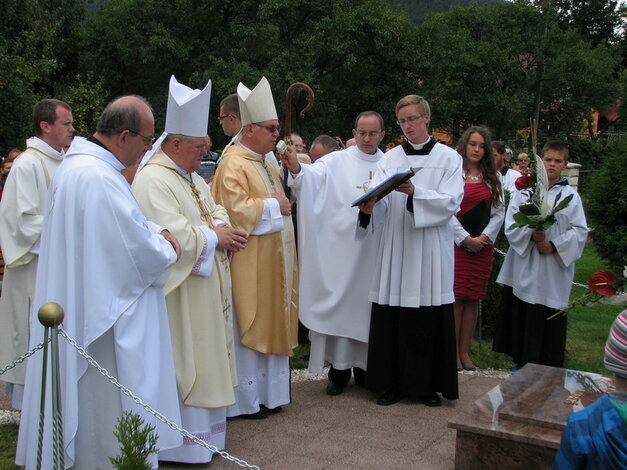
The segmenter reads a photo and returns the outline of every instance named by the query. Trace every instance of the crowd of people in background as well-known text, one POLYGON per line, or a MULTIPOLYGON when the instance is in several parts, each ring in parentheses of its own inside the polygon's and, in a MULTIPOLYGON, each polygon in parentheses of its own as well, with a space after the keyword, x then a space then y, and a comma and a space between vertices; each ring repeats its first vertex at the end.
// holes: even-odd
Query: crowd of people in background
MULTIPOLYGON (((307 146, 299 134, 285 135, 286 148, 276 147, 282 133, 270 85, 264 77, 252 90, 242 83, 220 103, 218 119, 225 135, 233 139, 220 154, 213 152, 208 130, 211 81, 202 91, 170 79, 165 129, 157 139, 151 107, 141 96, 122 96, 106 106, 92 135, 75 137, 71 107, 60 101, 46 98, 34 107, 34 137, 27 139, 25 151, 13 150, 2 162, 0 181, 0 243, 6 266, 0 301, 0 366, 12 361, 40 341, 42 328, 34 318, 41 304, 54 300, 65 308, 64 328, 88 353, 153 406, 206 442, 223 450, 228 418, 267 419, 290 403, 290 359, 299 339, 311 342, 309 369, 317 373, 330 364, 326 394, 339 396, 351 382, 374 392, 376 405, 389 406, 409 397, 432 408, 459 397, 457 372, 476 370, 470 348, 481 300, 485 298, 495 254, 494 243, 503 229, 510 246, 497 280, 503 289, 493 349, 511 356, 518 369, 528 362, 563 367, 567 317, 557 314, 568 302, 576 261, 582 254, 588 231, 580 197, 560 174, 568 162, 568 147, 560 141, 547 142, 540 155, 548 177, 548 199, 573 197, 548 230, 514 226, 514 216, 528 195, 516 188, 516 180, 527 174, 533 153, 521 152, 516 159, 504 142, 494 140, 485 126, 468 127, 454 149, 430 136, 431 107, 424 97, 409 94, 398 101, 394 112, 403 137, 381 150, 385 135, 383 117, 373 109, 357 115, 350 139, 321 134, 307 146), (357 200, 370 190, 409 169, 412 174, 385 197, 357 200)), ((155 469, 159 460, 190 463, 211 462, 211 452, 165 427, 118 391, 63 342, 60 349, 65 459, 77 468, 92 468, 117 452, 112 430, 123 411, 132 410, 157 427, 160 451, 150 463, 155 469)), ((2 377, 15 407, 22 410, 16 462, 30 469, 35 467, 42 357, 36 356, 2 377)), ((47 418, 43 435, 50 437, 52 423, 47 418)), ((44 463, 53 455, 44 448, 44 463)))

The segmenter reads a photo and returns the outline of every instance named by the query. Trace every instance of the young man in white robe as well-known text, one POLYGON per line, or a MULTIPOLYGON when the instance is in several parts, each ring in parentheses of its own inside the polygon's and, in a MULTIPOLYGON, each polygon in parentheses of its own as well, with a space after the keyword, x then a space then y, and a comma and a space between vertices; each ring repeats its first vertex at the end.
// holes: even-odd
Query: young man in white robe
MULTIPOLYGON (((43 227, 44 211, 47 190, 52 178, 64 155, 63 148, 70 144, 74 135, 73 121, 71 109, 66 103, 53 99, 44 99, 35 105, 33 111, 33 122, 36 135, 26 140, 26 150, 15 160, 6 182, 0 204, 0 246, 3 253, 5 268, 2 295, 0 299, 0 364, 5 365, 28 352, 29 330, 29 316, 33 301, 41 232, 43 227)), ((14 408, 21 409, 21 403, 26 365, 25 361, 0 376, 8 385, 7 390, 14 408)))
POLYGON ((408 95, 398 102, 396 108, 397 121, 409 141, 385 153, 371 184, 376 185, 393 174, 412 168, 416 174, 378 202, 373 199, 360 206, 358 236, 363 236, 366 230, 382 230, 382 239, 374 264, 374 279, 369 298, 373 303, 369 338, 366 387, 381 394, 377 400, 378 405, 392 405, 407 396, 418 399, 427 406, 441 406, 439 392, 449 400, 458 399, 454 313, 453 308, 454 250, 453 218, 458 210, 463 194, 462 159, 454 150, 436 141, 427 133, 431 115, 427 100, 417 95, 408 95))
MULTIPOLYGON (((152 145, 154 125, 151 109, 142 98, 125 95, 105 107, 93 136, 75 139, 52 182, 47 200, 31 326, 30 346, 34 347, 43 340, 43 327, 37 319, 37 311, 45 302, 57 302, 66 311, 61 327, 96 361, 145 402, 176 423, 180 423, 174 369, 164 294, 161 288, 180 251, 179 243, 166 231, 144 217, 121 170, 132 164, 152 145)), ((151 415, 114 386, 83 358, 64 338, 59 337, 60 381, 64 460, 66 468, 81 469, 110 468, 109 458, 119 454, 120 446, 113 433, 117 420, 125 410, 138 413, 146 423, 156 427, 158 449, 166 449, 182 445, 181 435, 151 415)), ((36 468, 43 357, 40 351, 29 359, 17 448, 16 463, 30 469, 36 468)), ((46 412, 42 468, 53 468, 50 365, 48 364, 46 391, 46 412)), ((154 454, 149 464, 157 469, 158 461, 154 454)))
POLYGON ((358 144, 347 149, 330 153, 317 160, 315 165, 300 165, 290 148, 282 158, 290 172, 288 183, 297 199, 299 226, 298 240, 300 257, 299 308, 301 322, 308 328, 311 342, 309 370, 317 374, 322 370, 325 360, 331 364, 326 392, 330 395, 339 395, 350 381, 352 368, 356 385, 365 385, 371 305, 368 299, 372 277, 371 262, 376 255, 381 231, 359 240, 354 239, 355 219, 360 210, 350 204, 366 192, 383 153, 378 147, 384 137, 383 120, 379 113, 367 110, 357 117, 352 133, 358 144))
MULTIPOLYGON (((197 173, 203 157, 207 155, 208 141, 207 131, 211 88, 211 82, 202 90, 194 90, 180 83, 172 76, 170 81, 165 130, 161 143, 135 177, 132 188, 142 210, 149 220, 167 228, 181 244, 181 258, 173 268, 164 288, 168 310, 183 427, 204 441, 220 449, 224 449, 226 432, 226 407, 235 404, 233 389, 236 385, 235 354, 233 349, 232 303, 231 280, 228 253, 238 251, 246 246, 245 234, 230 227, 227 212, 223 207, 216 205, 203 178, 197 173)), ((160 452, 160 460, 188 463, 206 463, 211 461, 213 455, 208 449, 186 440, 180 448, 160 452)))
POLYGON ((518 369, 528 362, 563 368, 566 340, 567 318, 563 312, 556 315, 557 310, 568 305, 574 275, 575 263, 582 255, 588 232, 586 219, 580 196, 561 175, 568 162, 568 146, 558 140, 546 143, 542 151, 542 160, 547 171, 549 186, 547 198, 551 207, 558 196, 563 200, 570 195, 574 196, 567 207, 555 214, 557 221, 546 230, 534 230, 528 226, 511 228, 520 205, 527 202, 528 192, 524 190, 514 192, 506 213, 505 224, 505 235, 511 244, 496 281, 504 287, 500 308, 497 318, 493 349, 511 356, 518 369))
POLYGON ((291 217, 291 203, 285 195, 280 172, 272 163, 268 163, 266 155, 273 149, 280 134, 280 127, 269 82, 264 76, 252 91, 240 83, 238 87, 239 106, 243 126, 234 144, 226 149, 212 184, 212 193, 216 202, 227 209, 232 225, 248 234, 247 248, 233 255, 231 267, 235 311, 237 320, 234 324, 235 344, 239 387, 235 391, 237 403, 227 411, 227 416, 245 416, 249 418, 265 418, 290 401, 290 379, 289 358, 297 344, 297 301, 298 273, 293 225, 291 217))

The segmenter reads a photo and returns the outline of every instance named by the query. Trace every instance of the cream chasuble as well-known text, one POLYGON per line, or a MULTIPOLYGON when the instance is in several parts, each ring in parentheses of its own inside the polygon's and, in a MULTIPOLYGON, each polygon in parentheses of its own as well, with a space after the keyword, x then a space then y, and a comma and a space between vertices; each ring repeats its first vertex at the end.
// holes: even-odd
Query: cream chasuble
POLYGON ((284 195, 279 172, 275 167, 238 145, 231 145, 224 154, 212 185, 212 192, 216 202, 228 210, 232 225, 250 235, 245 249, 233 255, 231 267, 233 283, 233 294, 241 341, 244 346, 265 354, 292 355, 292 351, 297 345, 298 318, 297 313, 297 294, 298 278, 292 216, 283 216, 283 231, 260 235, 251 234, 261 219, 264 207, 264 199, 271 198, 277 193, 284 195))
MULTIPOLYGON (((14 162, 4 188, 2 200, 0 204, 0 245, 6 265, 4 275, 2 295, 0 299, 0 364, 6 365, 28 351, 29 331, 29 316, 33 301, 40 235, 43 227, 44 210, 47 191, 53 175, 64 157, 37 136, 26 140, 27 149, 14 162)), ((1 380, 16 384, 23 384, 26 367, 25 361, 2 375, 1 380)))
POLYGON ((182 250, 181 257, 172 270, 164 289, 168 308, 175 366, 179 391, 185 405, 206 408, 224 407, 234 403, 233 387, 237 385, 233 348, 231 281, 227 254, 222 250, 216 250, 210 276, 200 276, 192 273, 193 268, 207 249, 205 239, 199 227, 203 226, 213 229, 216 219, 229 223, 229 219, 225 209, 215 203, 204 180, 195 173, 178 173, 175 163, 160 149, 137 174, 133 183, 133 191, 144 213, 148 219, 168 229, 179 242, 182 250))

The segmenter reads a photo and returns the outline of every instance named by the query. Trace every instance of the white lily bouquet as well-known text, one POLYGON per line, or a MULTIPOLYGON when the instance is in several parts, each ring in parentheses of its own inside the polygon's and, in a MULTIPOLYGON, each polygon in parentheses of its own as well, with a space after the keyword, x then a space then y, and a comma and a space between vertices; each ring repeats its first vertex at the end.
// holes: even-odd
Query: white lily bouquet
POLYGON ((509 227, 509 229, 528 226, 533 229, 542 230, 546 230, 556 222, 555 214, 567 207, 573 197, 572 194, 562 199, 560 192, 552 203, 548 200, 548 176, 543 162, 534 150, 530 159, 530 167, 516 182, 516 188, 526 194, 528 200, 524 203, 519 205, 518 211, 513 217, 515 222, 509 227))

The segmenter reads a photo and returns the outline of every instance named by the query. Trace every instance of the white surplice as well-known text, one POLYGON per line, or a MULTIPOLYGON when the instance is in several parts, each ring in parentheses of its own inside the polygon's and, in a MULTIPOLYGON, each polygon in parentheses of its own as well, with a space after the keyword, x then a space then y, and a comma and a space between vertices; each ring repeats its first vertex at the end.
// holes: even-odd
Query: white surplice
MULTIPOLYGON (((454 302, 453 285, 454 276, 453 225, 452 219, 458 210, 463 196, 462 160, 457 151, 437 142, 426 155, 420 155, 421 149, 406 152, 412 145, 407 143, 398 146, 387 152, 379 163, 379 169, 372 180, 372 187, 394 174, 412 168, 417 173, 410 179, 415 188, 412 199, 413 213, 407 210, 408 195, 394 191, 376 203, 369 228, 374 225, 375 231, 380 217, 384 223, 382 237, 375 264, 374 282, 368 299, 379 304, 414 308, 449 304, 454 302)), ((417 147, 428 147, 431 143, 426 143, 417 147)), ((358 229, 358 237, 364 229, 358 229)))
POLYGON ((381 231, 377 229, 373 236, 355 240, 355 219, 359 211, 358 207, 351 207, 351 203, 366 192, 377 169, 377 163, 384 154, 379 150, 371 155, 360 151, 356 145, 343 150, 330 153, 316 161, 314 165, 301 165, 301 172, 296 175, 290 174, 288 182, 297 198, 298 215, 300 276, 299 283, 299 316, 302 323, 310 330, 311 350, 309 368, 312 372, 320 372, 326 359, 337 369, 366 368, 371 304, 368 297, 373 276, 372 261, 376 255, 381 231))
MULTIPOLYGON (((40 235, 43 227, 43 216, 47 191, 52 177, 63 158, 63 154, 55 150, 37 136, 26 140, 26 149, 14 162, 6 182, 0 204, 0 244, 6 265, 4 275, 2 296, 0 298, 0 366, 4 366, 28 351, 29 331, 29 316, 32 306, 37 266, 40 235)), ((20 409, 26 366, 25 361, 2 375, 0 379, 14 385, 10 387, 14 408, 20 409)))
POLYGON ((510 247, 497 279, 498 284, 511 286, 515 296, 521 300, 530 304, 539 304, 555 309, 564 307, 568 304, 574 275, 575 263, 582 255, 588 232, 586 219, 580 196, 564 179, 548 190, 548 201, 551 206, 559 193, 561 201, 570 195, 574 195, 567 207, 554 215, 558 221, 546 230, 546 239, 555 245, 556 252, 549 254, 541 254, 535 247, 535 243, 532 239, 532 229, 528 227, 510 229, 514 221, 513 217, 518 211, 519 206, 528 200, 528 191, 514 191, 505 217, 505 231, 510 247))
MULTIPOLYGON (((66 310, 62 327, 82 347, 144 401, 175 422, 180 423, 176 384, 165 300, 162 287, 177 256, 170 245, 158 232, 162 229, 145 219, 132 195, 128 184, 119 171, 124 167, 113 155, 101 146, 77 137, 52 182, 47 200, 32 320, 31 348, 43 340, 43 326, 37 321, 37 310, 44 302, 57 302, 66 310)), ((145 422, 156 426, 159 449, 181 446, 182 436, 149 414, 106 380, 80 356, 61 336, 59 340, 61 398, 64 433, 65 466, 80 469, 110 468, 109 457, 119 455, 119 446, 113 433, 116 420, 124 410, 131 410, 141 415, 145 422)), ((27 367, 24 400, 18 440, 16 463, 35 469, 41 383, 42 353, 31 356, 27 367)), ((51 435, 50 372, 47 373, 47 407, 42 468, 52 468, 51 435)), ((155 457, 150 463, 157 468, 155 457)))

